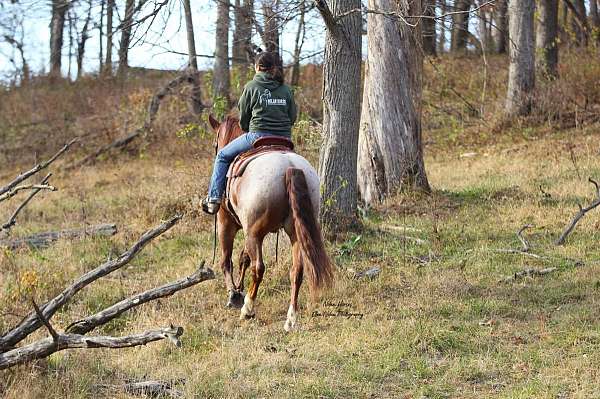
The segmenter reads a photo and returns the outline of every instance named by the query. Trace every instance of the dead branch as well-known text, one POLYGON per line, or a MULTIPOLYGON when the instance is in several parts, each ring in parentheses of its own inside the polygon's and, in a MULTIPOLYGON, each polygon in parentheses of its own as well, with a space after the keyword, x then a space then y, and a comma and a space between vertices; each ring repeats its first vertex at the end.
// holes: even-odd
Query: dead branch
POLYGON ((553 272, 557 270, 556 266, 543 269, 536 269, 530 268, 519 272, 515 272, 513 275, 500 280, 499 282, 509 282, 528 276, 542 276, 553 272))
POLYGON ((174 388, 175 384, 174 382, 153 380, 149 381, 127 382, 122 385, 118 385, 100 384, 95 386, 99 388, 117 390, 122 390, 131 395, 141 395, 153 397, 165 397, 178 398, 183 397, 184 393, 174 388))
POLYGON ((139 334, 135 334, 121 337, 101 336, 95 336, 91 337, 75 334, 57 334, 57 339, 51 338, 46 338, 22 347, 16 348, 0 354, 0 370, 24 363, 34 359, 45 358, 53 353, 67 349, 84 348, 88 349, 97 348, 107 348, 116 349, 144 345, 158 340, 167 339, 180 345, 179 337, 183 334, 183 327, 169 327, 151 330, 139 334))
MULTIPOLYGON (((44 319, 48 320, 68 301, 79 291, 96 280, 120 268, 131 261, 150 241, 162 234, 171 228, 181 219, 180 215, 173 217, 159 226, 144 233, 140 239, 128 250, 120 255, 117 259, 108 261, 80 277, 56 297, 49 301, 40 308, 44 319)), ((0 352, 4 351, 13 347, 30 334, 41 326, 42 321, 34 311, 21 321, 18 326, 9 331, 0 338, 0 352)))
MULTIPOLYGON (((33 197, 39 193, 43 189, 37 188, 32 190, 32 191, 29 195, 17 208, 9 218, 7 222, 0 227, 0 231, 4 230, 8 230, 15 225, 17 216, 33 198, 33 197)), ((52 174, 50 173, 38 184, 41 186, 45 186, 48 180, 52 174)))
POLYGON ((68 150, 71 145, 77 141, 77 139, 73 139, 63 147, 53 156, 48 160, 42 163, 38 164, 28 171, 21 174, 8 184, 0 189, 0 196, 6 193, 14 188, 19 184, 33 175, 46 168, 51 164, 64 153, 68 150))
POLYGON ((187 288, 209 279, 213 279, 214 275, 213 271, 204 267, 204 261, 197 270, 191 275, 181 279, 127 298, 95 314, 73 323, 65 329, 67 332, 77 334, 85 334, 97 327, 106 323, 132 308, 156 299, 170 296, 179 291, 187 288))
POLYGON ((597 197, 595 201, 591 203, 587 208, 583 208, 581 204, 578 204, 579 210, 570 223, 560 236, 555 243, 557 245, 563 245, 567 238, 581 218, 588 212, 592 210, 600 205, 600 188, 597 182, 591 178, 587 180, 595 186, 595 188, 597 197))
POLYGON ((527 239, 523 237, 523 233, 525 230, 533 227, 533 225, 529 224, 527 224, 522 227, 517 233, 517 237, 518 237, 523 246, 523 252, 529 252, 531 248, 529 243, 527 239))
POLYGON ((50 185, 33 184, 30 184, 26 185, 18 186, 1 195, 0 196, 0 202, 1 202, 12 197, 18 193, 19 191, 36 189, 43 190, 55 191, 58 190, 54 187, 50 185))
MULTIPOLYGON (((143 126, 128 134, 106 145, 99 148, 95 151, 82 159, 74 163, 67 166, 66 169, 70 169, 79 167, 91 162, 97 158, 102 154, 110 150, 124 147, 142 135, 146 131, 150 130, 159 110, 162 101, 166 96, 170 94, 178 87, 185 83, 191 84, 193 87, 198 84, 198 72, 192 69, 187 69, 155 92, 148 106, 147 115, 143 126)), ((198 98, 193 99, 198 107, 204 107, 198 98)))
POLYGON ((72 239, 81 237, 96 236, 111 236, 117 233, 117 228, 115 224, 102 224, 98 225, 77 229, 70 229, 58 231, 44 232, 21 238, 0 240, 0 247, 5 247, 12 250, 22 247, 28 246, 36 248, 43 248, 60 239, 72 239))

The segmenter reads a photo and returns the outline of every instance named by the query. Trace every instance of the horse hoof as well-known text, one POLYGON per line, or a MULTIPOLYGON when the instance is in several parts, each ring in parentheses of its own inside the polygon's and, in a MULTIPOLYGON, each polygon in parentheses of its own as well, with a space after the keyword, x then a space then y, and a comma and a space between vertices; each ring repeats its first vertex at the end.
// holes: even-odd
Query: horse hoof
POLYGON ((288 320, 286 320, 286 322, 284 324, 284 330, 289 333, 293 332, 297 330, 297 327, 296 323, 293 323, 288 320))
POLYGON ((255 314, 249 314, 243 313, 240 315, 240 319, 243 320, 250 320, 255 318, 255 314))
POLYGON ((244 297, 241 292, 235 291, 230 291, 228 301, 226 305, 227 308, 230 308, 241 309, 243 305, 244 301, 244 297))

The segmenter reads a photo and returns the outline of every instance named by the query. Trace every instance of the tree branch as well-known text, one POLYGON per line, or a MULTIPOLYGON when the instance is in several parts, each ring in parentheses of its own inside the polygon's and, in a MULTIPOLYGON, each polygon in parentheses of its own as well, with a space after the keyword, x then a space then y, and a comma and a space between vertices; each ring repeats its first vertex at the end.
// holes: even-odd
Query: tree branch
POLYGON ((57 191, 56 187, 50 185, 34 184, 30 184, 26 185, 18 186, 1 195, 0 196, 0 202, 8 199, 16 195, 20 191, 37 189, 42 190, 57 191))
POLYGON ((581 204, 578 204, 579 210, 577 214, 574 217, 571 222, 556 241, 555 244, 558 245, 562 245, 565 243, 566 239, 575 227, 579 220, 588 212, 599 206, 600 206, 600 188, 597 182, 591 178, 587 180, 595 186, 596 192, 597 197, 595 201, 591 203, 587 208, 583 208, 581 204))
MULTIPOLYGON (((141 238, 128 250, 119 256, 117 259, 108 261, 80 277, 68 287, 60 294, 42 306, 41 309, 44 319, 48 320, 69 300, 78 292, 85 287, 96 280, 120 268, 131 261, 144 247, 147 243, 165 232, 171 228, 181 219, 180 215, 173 217, 159 226, 143 234, 141 238)), ((13 347, 19 342, 41 326, 41 322, 36 313, 30 313, 27 317, 20 322, 19 325, 5 334, 0 339, 0 352, 13 347)))
POLYGON ((21 174, 16 178, 8 184, 0 189, 0 196, 17 186, 18 184, 27 179, 31 176, 46 168, 64 153, 68 150, 71 145, 77 141, 77 139, 73 139, 68 143, 51 158, 48 160, 40 164, 38 164, 28 171, 21 174))
MULTIPOLYGON (((0 231, 4 230, 8 230, 15 225, 17 216, 33 198, 36 195, 43 189, 37 188, 32 190, 28 197, 20 204, 10 217, 7 222, 0 227, 0 231)), ((52 175, 50 172, 39 184, 41 186, 45 186, 48 180, 52 175)))
POLYGON ((156 299, 170 296, 179 291, 187 288, 206 280, 214 278, 214 272, 210 269, 204 268, 204 260, 197 270, 191 275, 181 279, 127 298, 95 314, 73 323, 66 328, 66 332, 77 334, 85 334, 99 326, 119 316, 127 310, 156 299))
MULTIPOLYGON (((317 9, 321 15, 328 29, 331 30, 335 29, 337 23, 336 19, 333 15, 326 1, 324 0, 314 0, 314 4, 317 9)), ((359 8, 358 11, 362 11, 359 8)))

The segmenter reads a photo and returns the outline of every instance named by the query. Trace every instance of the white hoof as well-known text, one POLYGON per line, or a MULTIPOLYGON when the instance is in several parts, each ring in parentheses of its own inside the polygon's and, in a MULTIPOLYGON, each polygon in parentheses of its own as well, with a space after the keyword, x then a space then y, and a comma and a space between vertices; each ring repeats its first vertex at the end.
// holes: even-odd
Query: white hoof
POLYGON ((297 330, 297 314, 294 310, 292 306, 291 305, 288 311, 286 322, 284 324, 284 330, 287 332, 291 332, 297 330))
POLYGON ((253 302, 247 294, 244 300, 244 304, 240 312, 240 319, 244 320, 245 319, 255 318, 254 304, 253 302))

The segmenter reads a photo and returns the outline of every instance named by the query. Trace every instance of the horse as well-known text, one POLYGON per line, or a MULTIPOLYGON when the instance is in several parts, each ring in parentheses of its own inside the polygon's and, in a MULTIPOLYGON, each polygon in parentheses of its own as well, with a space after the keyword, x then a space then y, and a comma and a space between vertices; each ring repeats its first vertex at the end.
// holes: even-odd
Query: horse
MULTIPOLYGON (((218 238, 221 250, 220 263, 229 297, 226 306, 240 309, 240 319, 249 319, 255 317, 256 298, 265 270, 262 247, 265 236, 283 229, 290 239, 292 250, 292 265, 289 272, 291 286, 290 301, 284 328, 287 333, 298 328, 298 295, 304 276, 308 281, 309 291, 314 300, 322 289, 331 286, 334 278, 333 265, 326 252, 318 218, 320 199, 320 184, 317 172, 305 158, 294 152, 273 152, 266 153, 252 160, 246 167, 242 175, 234 179, 229 186, 228 207, 221 206, 216 216, 218 238), (235 236, 241 228, 245 237, 244 248, 240 255, 238 285, 233 282, 233 247, 235 236), (252 281, 242 303, 245 270, 251 266, 252 281)), ((209 114, 209 122, 216 135, 215 144, 217 151, 244 133, 239 125, 239 119, 228 115, 222 123, 209 114)))

